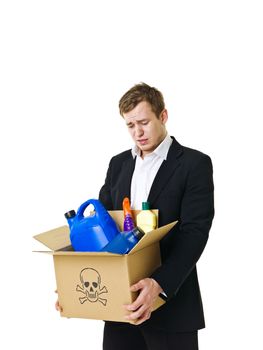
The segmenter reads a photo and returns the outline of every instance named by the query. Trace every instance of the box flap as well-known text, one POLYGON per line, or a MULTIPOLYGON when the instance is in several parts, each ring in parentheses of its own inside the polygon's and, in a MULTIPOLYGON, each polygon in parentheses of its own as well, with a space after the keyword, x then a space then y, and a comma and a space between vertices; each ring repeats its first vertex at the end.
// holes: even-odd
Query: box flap
POLYGON ((123 254, 119 254, 104 252, 89 252, 73 251, 69 251, 60 250, 53 252, 54 257, 55 256, 61 255, 66 256, 74 256, 74 255, 78 256, 97 257, 107 257, 111 256, 116 257, 124 257, 128 255, 123 254))
POLYGON ((178 221, 175 221, 171 223, 154 230, 149 232, 145 234, 132 250, 128 253, 131 254, 140 250, 162 239, 175 225, 178 221))
POLYGON ((34 236, 34 238, 46 246, 50 249, 54 251, 64 249, 65 251, 67 247, 71 246, 71 244, 69 236, 69 227, 65 225, 49 231, 39 234, 34 236))

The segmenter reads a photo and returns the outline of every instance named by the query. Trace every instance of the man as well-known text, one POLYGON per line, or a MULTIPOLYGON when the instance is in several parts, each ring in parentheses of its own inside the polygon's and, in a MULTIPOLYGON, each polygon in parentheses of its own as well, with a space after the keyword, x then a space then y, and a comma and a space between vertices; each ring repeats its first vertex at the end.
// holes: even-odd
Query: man
POLYGON ((159 227, 178 219, 178 224, 160 241, 162 264, 150 277, 139 281, 135 285, 131 286, 131 290, 140 292, 137 298, 131 305, 124 305, 124 317, 128 320, 137 320, 135 325, 123 322, 105 322, 103 346, 104 350, 134 349, 139 350, 154 349, 159 350, 163 349, 194 350, 198 349, 197 330, 205 327, 202 304, 197 275, 196 264, 206 244, 214 215, 213 194, 212 163, 208 156, 198 151, 181 146, 174 138, 169 136, 166 129, 168 115, 161 92, 143 83, 133 86, 120 100, 119 105, 120 113, 124 119, 135 145, 133 149, 119 154, 111 159, 104 186, 100 190, 99 198, 108 211, 122 209, 122 202, 124 197, 130 197, 132 209, 141 209, 141 202, 146 201, 150 202, 150 207, 159 210, 159 227), (152 306, 159 294, 166 299, 166 303, 156 311, 151 312, 152 306))

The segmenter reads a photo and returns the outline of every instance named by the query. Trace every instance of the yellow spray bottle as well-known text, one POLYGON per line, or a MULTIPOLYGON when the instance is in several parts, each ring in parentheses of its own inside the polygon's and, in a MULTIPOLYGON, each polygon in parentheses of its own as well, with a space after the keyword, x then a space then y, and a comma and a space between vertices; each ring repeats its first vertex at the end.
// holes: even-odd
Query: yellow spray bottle
POLYGON ((149 202, 142 202, 142 211, 137 215, 136 222, 138 227, 146 233, 150 231, 155 229, 157 226, 157 220, 156 216, 150 209, 150 207, 149 202))

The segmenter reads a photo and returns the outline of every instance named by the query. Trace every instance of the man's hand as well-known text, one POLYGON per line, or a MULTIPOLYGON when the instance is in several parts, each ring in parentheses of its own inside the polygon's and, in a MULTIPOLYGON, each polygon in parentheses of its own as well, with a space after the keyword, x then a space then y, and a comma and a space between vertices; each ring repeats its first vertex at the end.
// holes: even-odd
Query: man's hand
MULTIPOLYGON (((63 310, 59 303, 59 302, 58 298, 55 304, 55 308, 57 311, 62 312, 63 310)), ((57 293, 57 290, 55 290, 55 293, 57 293)))
POLYGON ((130 290, 133 292, 140 291, 140 292, 137 298, 133 303, 128 305, 124 305, 126 310, 131 312, 130 314, 125 316, 125 319, 130 320, 137 320, 134 324, 138 325, 150 318, 152 310, 153 305, 159 294, 163 291, 159 284, 155 280, 151 278, 146 278, 141 280, 137 283, 131 286, 130 290))

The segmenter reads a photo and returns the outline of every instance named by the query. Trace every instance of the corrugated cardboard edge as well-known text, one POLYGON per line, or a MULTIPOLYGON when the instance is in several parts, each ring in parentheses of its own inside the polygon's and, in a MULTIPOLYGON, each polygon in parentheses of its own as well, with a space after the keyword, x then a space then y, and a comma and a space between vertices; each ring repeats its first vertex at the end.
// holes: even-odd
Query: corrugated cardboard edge
POLYGON ((154 243, 155 242, 159 241, 175 226, 178 221, 175 221, 166 225, 156 229, 145 234, 132 250, 129 253, 129 255, 134 253, 154 243))

